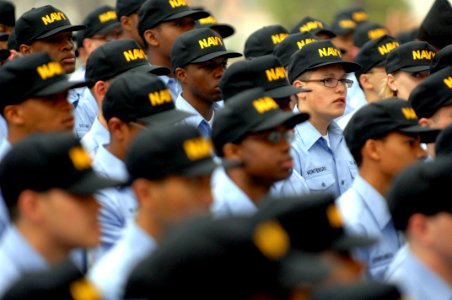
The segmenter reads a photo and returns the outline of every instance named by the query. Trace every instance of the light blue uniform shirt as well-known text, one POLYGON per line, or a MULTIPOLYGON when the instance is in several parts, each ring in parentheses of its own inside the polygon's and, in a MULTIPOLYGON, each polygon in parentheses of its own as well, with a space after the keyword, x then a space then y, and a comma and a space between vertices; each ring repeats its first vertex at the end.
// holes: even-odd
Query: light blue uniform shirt
MULTIPOLYGON (((346 107, 343 116, 345 116, 350 113, 357 110, 366 104, 367 104, 367 99, 366 101, 365 95, 363 91, 359 85, 358 80, 355 75, 355 73, 348 73, 347 75, 347 79, 353 80, 354 83, 353 83, 352 87, 347 89, 346 103, 346 107)), ((343 118, 341 117, 340 117, 336 119, 338 119, 343 118)))
POLYGON ((309 188, 304 178, 296 171, 292 170, 291 174, 287 179, 276 182, 272 187, 270 191, 270 195, 277 197, 277 196, 282 197, 299 196, 309 194, 310 192, 309 188))
POLYGON ((6 139, 1 140, 0 145, 0 161, 2 160, 7 153, 11 150, 12 146, 8 140, 8 139, 4 138, 6 139))
MULTIPOLYGON (((74 127, 74 133, 76 137, 81 138, 88 132, 97 116, 98 112, 98 106, 96 101, 89 89, 90 88, 84 87, 69 90, 68 97, 69 102, 73 105, 74 109, 74 116, 75 120, 74 127)), ((85 68, 82 66, 72 73, 69 79, 71 81, 85 81, 85 68)))
POLYGON ((356 164, 346 145, 342 131, 334 121, 330 125, 328 129, 328 133, 331 149, 328 145, 326 141, 311 123, 308 121, 300 124, 295 127, 295 139, 292 145, 292 156, 294 160, 294 168, 305 180, 311 192, 328 192, 334 194, 337 198, 350 187, 358 172, 356 164))
MULTIPOLYGON (((182 121, 182 123, 191 125, 195 127, 205 136, 211 137, 211 124, 213 120, 214 115, 212 116, 212 120, 208 121, 204 119, 198 111, 180 94, 176 100, 175 105, 177 109, 193 114, 193 115, 186 118, 182 121)), ((214 114, 219 108, 220 110, 221 105, 217 103, 214 103, 213 106, 214 114)))
POLYGON ((430 269, 410 251, 409 246, 405 246, 399 251, 387 270, 386 277, 386 281, 398 285, 408 299, 413 300, 448 300, 452 299, 452 286, 451 286, 430 269))
POLYGON ((228 176, 223 168, 219 167, 213 172, 211 181, 213 198, 213 203, 211 207, 211 213, 216 217, 221 217, 243 215, 249 215, 253 214, 258 210, 254 203, 228 176))
POLYGON ((81 140, 81 142, 84 147, 91 156, 94 157, 100 145, 108 144, 110 140, 110 134, 108 130, 102 125, 98 118, 96 118, 89 131, 85 134, 81 140))
POLYGON ((0 141, 7 138, 8 134, 8 129, 6 121, 3 116, 0 115, 0 141))
MULTIPOLYGON (((6 204, 3 199, 1 192, 0 193, 0 239, 8 227, 10 223, 9 220, 9 216, 7 210, 6 204)), ((0 141, 0 161, 2 160, 5 155, 9 152, 12 147, 8 140, 6 138, 0 141)))
POLYGON ((134 222, 130 222, 127 226, 123 236, 111 250, 99 261, 93 267, 88 274, 88 278, 101 292, 103 299, 112 300, 122 299, 126 282, 131 272, 138 263, 157 248, 157 244, 154 239, 145 232, 134 222))
POLYGON ((46 261, 25 239, 19 232, 15 226, 10 226, 5 233, 0 243, 0 298, 16 280, 26 273, 36 271, 42 271, 48 269, 49 265, 46 261))
POLYGON ((378 242, 372 246, 355 250, 354 253, 357 259, 367 264, 366 277, 375 280, 382 280, 387 268, 399 249, 403 246, 404 242, 401 236, 394 227, 386 201, 381 194, 376 191, 371 185, 360 176, 357 176, 351 188, 342 195, 337 201, 338 206, 344 220, 346 230, 353 234, 362 235, 378 239, 378 242))
MULTIPOLYGON (((134 217, 137 209, 137 201, 133 192, 130 187, 117 187, 102 190, 96 193, 96 198, 102 206, 100 213, 100 222, 102 231, 101 244, 96 254, 96 260, 100 257, 118 241, 128 221, 134 217)), ((128 174, 124 162, 119 159, 112 154, 102 145, 98 149, 93 161, 93 167, 96 172, 101 175, 111 179, 123 181, 127 180, 128 174)))
POLYGON ((165 84, 170 91, 171 95, 173 99, 177 99, 180 94, 182 93, 182 89, 181 85, 177 79, 164 75, 159 76, 159 77, 165 84))

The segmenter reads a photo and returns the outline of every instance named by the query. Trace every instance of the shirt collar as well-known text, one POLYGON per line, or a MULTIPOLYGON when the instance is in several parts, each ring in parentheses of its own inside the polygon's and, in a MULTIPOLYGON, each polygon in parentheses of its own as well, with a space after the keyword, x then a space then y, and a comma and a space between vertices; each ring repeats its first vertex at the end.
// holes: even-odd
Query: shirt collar
MULTIPOLYGON (((176 101, 175 105, 177 109, 188 112, 194 114, 184 119, 184 122, 194 125, 196 127, 198 127, 202 121, 206 121, 205 122, 210 125, 209 121, 204 119, 196 109, 180 94, 177 98, 176 101)), ((213 107, 214 111, 214 112, 221 108, 221 105, 215 102, 213 107)))
POLYGON ((181 94, 182 90, 181 86, 179 82, 179 81, 174 78, 164 75, 159 76, 159 77, 165 84, 170 91, 171 94, 173 99, 175 99, 181 94))
POLYGON ((24 237, 15 226, 10 226, 4 234, 2 242, 2 248, 7 252, 9 257, 15 257, 14 264, 18 267, 21 272, 36 270, 43 270, 47 269, 49 265, 46 260, 42 257, 40 253, 35 250, 24 237))
POLYGON ((135 221, 131 221, 133 222, 129 222, 126 228, 126 233, 124 234, 129 236, 131 241, 133 241, 129 244, 139 244, 141 249, 142 248, 147 249, 147 251, 149 251, 155 248, 157 248, 157 243, 155 239, 141 228, 135 221))
POLYGON ((423 286, 428 287, 429 290, 434 291, 435 299, 451 299, 452 295, 452 288, 441 278, 429 268, 413 254, 411 250, 409 249, 406 254, 406 262, 405 266, 407 267, 408 274, 412 274, 418 277, 422 282, 423 286))
POLYGON ((237 186, 227 174, 225 170, 220 167, 215 170, 212 179, 212 184, 215 201, 221 202, 216 204, 222 204, 228 207, 230 211, 231 215, 237 215, 252 214, 256 212, 257 208, 253 201, 237 186))
POLYGON ((97 117, 96 117, 90 130, 92 132, 93 138, 94 139, 100 142, 100 144, 107 143, 108 143, 110 139, 110 135, 108 130, 103 126, 97 117))
POLYGON ((7 138, 5 138, 1 141, 0 146, 0 159, 1 159, 11 150, 12 146, 10 142, 9 142, 7 138))
POLYGON ((391 221, 391 217, 386 200, 377 190, 359 175, 354 179, 353 187, 360 196, 371 213, 374 217, 380 229, 382 229, 388 225, 391 221))
POLYGON ((128 174, 125 163, 121 160, 115 156, 109 151, 106 149, 105 145, 100 145, 94 159, 95 170, 101 169, 99 171, 109 178, 121 181, 124 181, 128 179, 128 174))

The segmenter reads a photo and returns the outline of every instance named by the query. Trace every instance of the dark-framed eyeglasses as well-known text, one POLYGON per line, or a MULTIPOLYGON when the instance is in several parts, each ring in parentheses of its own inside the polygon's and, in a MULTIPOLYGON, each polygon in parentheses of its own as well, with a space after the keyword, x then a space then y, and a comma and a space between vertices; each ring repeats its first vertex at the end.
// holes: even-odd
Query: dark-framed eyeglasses
POLYGON ((289 130, 285 131, 273 130, 275 131, 268 131, 260 133, 255 134, 254 136, 261 139, 265 140, 272 144, 279 144, 283 139, 289 143, 291 143, 294 141, 295 135, 293 130, 289 130))
POLYGON ((319 79, 301 80, 304 82, 319 82, 323 83, 324 86, 329 88, 333 88, 337 87, 338 83, 340 82, 347 88, 351 88, 354 82, 353 80, 347 79, 346 79, 327 78, 323 79, 319 79))

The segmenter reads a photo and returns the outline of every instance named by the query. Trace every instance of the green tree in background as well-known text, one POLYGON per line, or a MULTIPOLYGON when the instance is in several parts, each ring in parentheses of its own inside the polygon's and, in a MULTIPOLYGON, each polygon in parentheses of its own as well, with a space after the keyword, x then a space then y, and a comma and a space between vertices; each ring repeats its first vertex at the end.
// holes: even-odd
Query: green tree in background
POLYGON ((297 22, 306 16, 309 16, 317 18, 331 24, 335 14, 339 10, 353 6, 359 6, 363 8, 368 12, 370 21, 384 23, 388 12, 392 10, 407 10, 409 7, 405 0, 320 0, 261 0, 260 2, 268 9, 279 23, 289 29, 297 22))

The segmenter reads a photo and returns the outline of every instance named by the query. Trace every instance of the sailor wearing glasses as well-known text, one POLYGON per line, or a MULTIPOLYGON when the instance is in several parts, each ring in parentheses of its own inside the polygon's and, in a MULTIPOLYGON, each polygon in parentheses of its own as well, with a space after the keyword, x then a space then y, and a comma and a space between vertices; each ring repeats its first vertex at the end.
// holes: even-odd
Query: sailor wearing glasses
POLYGON ((299 93, 295 110, 310 114, 310 120, 295 127, 295 140, 292 144, 294 163, 294 169, 305 178, 311 192, 328 192, 333 194, 337 197, 349 188, 357 174, 357 168, 354 160, 346 146, 342 131, 339 126, 335 123, 334 119, 344 114, 346 103, 347 89, 353 85, 353 81, 346 78, 347 73, 358 71, 361 65, 351 62, 347 62, 342 59, 340 50, 329 41, 320 41, 311 43, 294 53, 288 67, 288 74, 289 80, 294 86, 311 89, 310 93, 299 93))
POLYGON ((275 182, 288 178, 291 174, 293 165, 293 159, 290 153, 290 146, 294 136, 293 131, 294 126, 309 119, 309 115, 305 113, 295 113, 282 111, 275 100, 267 95, 263 88, 255 88, 241 92, 227 100, 223 108, 217 114, 214 120, 212 130, 212 136, 217 156, 242 162, 240 166, 226 170, 219 168, 213 173, 212 184, 214 201, 211 210, 216 217, 253 214, 257 209, 257 205, 269 192, 275 182))

